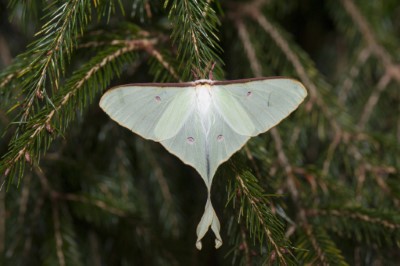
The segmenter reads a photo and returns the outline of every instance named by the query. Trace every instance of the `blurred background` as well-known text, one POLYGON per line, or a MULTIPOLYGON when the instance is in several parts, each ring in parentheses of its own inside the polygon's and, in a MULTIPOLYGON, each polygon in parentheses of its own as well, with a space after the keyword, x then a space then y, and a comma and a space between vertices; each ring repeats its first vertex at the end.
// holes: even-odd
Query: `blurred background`
POLYGON ((206 1, 98 0, 50 1, 0 0, 0 265, 399 265, 400 251, 400 5, 398 0, 371 1, 357 0, 297 0, 289 1, 267 0, 206 1), (197 224, 203 212, 207 193, 205 185, 197 172, 166 151, 160 144, 143 139, 112 121, 98 106, 101 95, 112 86, 141 82, 175 82, 206 78, 215 61, 214 78, 224 80, 269 76, 288 76, 302 81, 309 95, 296 111, 272 130, 252 139, 217 171, 212 191, 213 204, 221 223, 221 232, 224 243, 220 249, 214 250, 214 237, 210 232, 204 239, 202 252, 195 248, 197 224))

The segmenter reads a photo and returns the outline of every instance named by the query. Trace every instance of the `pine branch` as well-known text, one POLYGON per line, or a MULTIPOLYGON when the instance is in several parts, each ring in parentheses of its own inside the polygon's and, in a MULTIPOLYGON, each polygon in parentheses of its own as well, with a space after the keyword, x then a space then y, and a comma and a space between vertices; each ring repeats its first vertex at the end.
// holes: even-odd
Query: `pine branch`
POLYGON ((371 56, 371 49, 366 47, 363 47, 359 53, 358 53, 356 61, 352 66, 349 72, 349 76, 346 77, 340 87, 341 87, 341 92, 338 97, 338 101, 343 105, 345 104, 349 94, 355 82, 355 79, 359 76, 361 67, 362 67, 371 56))
MULTIPOLYGON (((270 131, 274 140, 276 149, 278 154, 278 158, 282 167, 284 168, 287 176, 287 186, 298 212, 297 219, 302 226, 300 227, 304 230, 307 240, 311 246, 307 248, 315 250, 314 252, 310 252, 304 259, 312 264, 331 265, 347 265, 340 251, 336 247, 335 243, 329 239, 328 235, 319 227, 313 227, 308 219, 306 215, 306 211, 302 203, 302 200, 296 186, 296 178, 294 174, 293 168, 288 159, 282 147, 282 142, 278 130, 274 128, 270 131)), ((305 244, 302 240, 297 240, 300 242, 296 244, 296 248, 303 248, 305 244)))
MULTIPOLYGON (((306 216, 304 214, 304 209, 301 205, 301 201, 299 198, 299 193, 297 189, 295 184, 296 178, 293 172, 293 167, 289 162, 288 158, 283 149, 282 141, 279 133, 277 129, 273 128, 270 132, 274 140, 275 146, 278 156, 279 161, 287 176, 287 186, 294 202, 299 209, 299 213, 298 217, 301 222, 307 225, 308 223, 306 216)), ((258 61, 254 51, 253 47, 250 43, 246 27, 240 19, 235 23, 239 31, 239 35, 244 45, 249 61, 255 60, 255 63, 251 64, 253 72, 257 76, 261 76, 261 65, 258 61)), ((278 42, 284 43, 283 47, 284 51, 286 48, 286 54, 289 53, 288 58, 293 60, 291 60, 296 68, 301 70, 299 74, 304 72, 303 67, 300 62, 292 52, 287 49, 289 49, 281 37, 277 35, 278 42)), ((254 12, 259 9, 258 5, 262 3, 255 1, 254 5, 247 6, 252 10, 254 10, 250 12, 254 12)), ((269 26, 267 21, 263 19, 264 17, 258 18, 263 21, 259 24, 267 23, 268 28, 269 26)), ((277 34, 276 30, 271 29, 273 35, 277 34)), ((263 28, 265 29, 265 25, 263 28)))
POLYGON ((258 59, 257 60, 257 55, 255 50, 251 42, 249 34, 247 29, 242 19, 240 17, 236 19, 234 19, 234 21, 240 38, 243 45, 249 62, 253 73, 256 77, 262 77, 263 75, 262 71, 262 67, 258 59))
POLYGON ((385 244, 391 245, 400 240, 400 214, 397 212, 381 210, 373 210, 362 208, 344 208, 340 209, 336 208, 330 209, 315 209, 307 211, 307 215, 321 220, 320 222, 326 229, 334 232, 341 236, 349 237, 354 239, 361 243, 376 244, 380 245, 385 244))
POLYGON ((371 27, 356 5, 353 0, 341 0, 342 4, 357 26, 372 52, 381 62, 385 69, 386 74, 393 78, 400 84, 400 65, 394 64, 394 60, 387 50, 380 44, 375 35, 371 27))
POLYGON ((243 218, 246 226, 248 228, 250 236, 261 245, 264 246, 264 242, 268 248, 267 259, 271 263, 276 259, 283 265, 291 264, 290 253, 288 243, 284 236, 283 229, 283 225, 276 216, 272 214, 269 207, 269 199, 265 192, 259 184, 256 178, 250 173, 246 171, 241 173, 237 173, 235 180, 228 185, 228 203, 232 202, 234 209, 238 204, 238 222, 240 223, 243 218))
MULTIPOLYGON (((26 67, 19 71, 18 75, 9 73, 1 83, 5 85, 13 78, 18 77, 22 82, 20 86, 22 87, 21 92, 27 94, 22 103, 22 109, 16 120, 20 121, 12 141, 14 143, 18 143, 21 134, 29 138, 26 131, 31 131, 31 128, 26 128, 28 119, 38 111, 31 110, 35 103, 40 106, 38 99, 46 98, 46 102, 52 107, 53 103, 46 91, 46 80, 50 80, 51 94, 56 94, 59 86, 60 75, 64 72, 66 59, 69 59, 74 46, 74 41, 79 31, 88 21, 87 14, 90 14, 90 1, 69 1, 52 11, 58 1, 52 2, 46 9, 50 11, 47 15, 48 21, 37 34, 39 37, 35 42, 30 45, 30 50, 20 56, 16 61, 18 66, 25 65, 26 67), (33 53, 35 55, 31 62, 27 63, 27 58, 31 58, 33 53)), ((3 157, 3 159, 0 163, 0 172, 6 175, 9 173, 9 166, 5 166, 4 159, 7 165, 17 161, 23 156, 27 162, 31 162, 30 153, 24 148, 20 149, 19 154, 14 154, 12 160, 3 157)), ((20 166, 19 171, 21 177, 23 170, 20 166)))
POLYGON ((11 15, 11 17, 16 17, 20 16, 24 26, 26 26, 33 21, 37 22, 39 17, 40 11, 42 11, 46 5, 46 1, 41 0, 37 1, 21 0, 9 0, 8 3, 8 7, 10 11, 11 15))
POLYGON ((154 3, 150 1, 146 0, 136 0, 133 2, 132 11, 132 15, 136 17, 137 16, 139 17, 141 22, 145 21, 147 17, 147 19, 151 19, 152 17, 152 5, 154 5, 154 3))
MULTIPOLYGON (((55 246, 58 265, 62 266, 71 265, 84 265, 82 258, 84 258, 84 254, 82 253, 82 249, 78 242, 78 237, 75 230, 70 214, 67 210, 63 205, 56 201, 52 201, 52 215, 54 234, 54 240, 53 245, 55 246)), ((54 265, 54 263, 50 261, 49 265, 54 265)), ((51 259, 53 254, 49 254, 51 259)), ((51 240, 48 244, 52 245, 51 240)))
MULTIPOLYGON (((196 78, 206 78, 210 70, 213 63, 217 63, 214 71, 218 76, 221 72, 220 66, 222 62, 217 53, 222 50, 218 43, 217 31, 217 27, 220 23, 216 13, 208 1, 184 0, 173 0, 169 13, 169 18, 172 22, 173 28, 171 36, 174 43, 178 45, 177 51, 180 62, 179 69, 183 69, 182 79, 185 80, 191 76, 191 71, 194 71, 196 78)), ((166 0, 164 6, 167 7, 170 0, 166 0)))
POLYGON ((392 57, 382 44, 380 44, 371 26, 367 21, 355 3, 351 0, 341 0, 342 4, 346 11, 354 22, 360 31, 369 49, 373 55, 377 57, 383 66, 385 71, 377 85, 375 90, 371 94, 368 100, 365 104, 364 109, 361 116, 359 121, 358 126, 361 130, 363 130, 372 112, 380 98, 380 94, 385 90, 392 79, 394 79, 400 84, 400 65, 393 62, 395 61, 392 57))
POLYGON ((158 81, 187 80, 191 75, 206 78, 213 61, 221 68, 219 45, 223 46, 227 77, 236 78, 247 76, 279 75, 299 77, 310 93, 308 101, 269 134, 253 138, 240 153, 246 164, 234 158, 219 170, 232 171, 228 195, 229 204, 233 204, 235 214, 220 222, 231 237, 224 247, 230 250, 235 265, 276 265, 281 264, 346 265, 341 250, 348 264, 391 264, 399 259, 400 204, 399 159, 400 124, 398 51, 399 44, 396 0, 378 1, 361 4, 362 0, 315 1, 309 6, 301 5, 301 1, 258 0, 218 1, 206 0, 164 1, 171 25, 165 23, 165 13, 159 12, 162 4, 146 0, 90 1, 74 0, 70 1, 52 0, 46 10, 40 11, 47 1, 10 0, 15 10, 0 9, 3 19, 14 11, 14 22, 6 24, 2 33, 12 55, 19 52, 15 44, 15 34, 26 37, 20 29, 33 29, 44 12, 45 24, 27 51, 0 73, 0 134, 5 133, 0 146, 0 153, 5 156, 0 163, 0 174, 6 171, 8 181, 23 176, 26 165, 34 170, 25 173, 20 189, 1 190, 3 175, 0 182, 0 216, 5 223, 0 223, 0 265, 73 265, 85 263, 114 265, 130 263, 184 265, 209 259, 223 261, 224 253, 204 249, 201 254, 189 252, 194 223, 184 227, 186 211, 194 206, 192 190, 197 185, 186 178, 191 172, 150 143, 134 138, 130 132, 97 119, 98 108, 88 108, 116 75, 131 81, 153 79, 158 81), (119 2, 122 8, 137 8, 126 17, 114 12, 119 2), (158 32, 145 32, 126 20, 134 21, 158 32), (315 24, 296 22, 304 17, 315 20, 315 24), (38 172, 39 164, 47 176, 43 179, 38 172), (89 9, 96 13, 98 21, 92 20, 89 9), (23 112, 33 98, 28 116, 23 112), (133 41, 139 46, 125 52, 133 41), (166 36, 172 36, 174 48, 166 36), (254 175, 245 170, 250 165, 254 175), (94 256, 82 257, 83 252, 94 256), (17 128, 14 138, 8 141, 17 128))
POLYGON ((164 53, 154 47, 149 47, 145 50, 152 56, 150 72, 154 75, 154 79, 156 80, 163 81, 170 81, 171 77, 177 81, 182 81, 180 77, 176 72, 174 68, 171 63, 175 61, 167 56, 165 52, 164 53))
POLYGON ((362 113, 358 123, 358 127, 362 130, 363 130, 371 115, 374 108, 379 100, 381 94, 387 87, 387 86, 391 80, 391 78, 390 74, 386 73, 386 74, 382 76, 377 85, 376 88, 371 94, 368 100, 365 105, 362 113))
POLYGON ((46 176, 39 168, 34 168, 35 172, 38 177, 42 187, 43 192, 50 201, 52 222, 54 237, 53 241, 49 239, 49 255, 46 259, 49 265, 55 264, 57 262, 58 265, 83 265, 81 259, 83 255, 78 252, 81 250, 78 246, 76 233, 73 227, 72 220, 69 212, 65 207, 63 203, 59 201, 56 196, 57 194, 53 189, 46 176), (62 220, 60 214, 62 212, 62 220))
POLYGON ((243 21, 246 17, 250 17, 269 35, 280 51, 287 59, 296 73, 309 91, 310 93, 310 101, 307 103, 306 110, 309 111, 315 103, 322 112, 324 118, 330 126, 329 130, 334 140, 328 149, 327 156, 324 165, 324 174, 327 175, 332 157, 337 148, 337 146, 344 135, 349 134, 348 129, 350 125, 343 126, 335 117, 336 113, 332 111, 337 104, 334 100, 333 103, 327 103, 325 99, 335 99, 332 97, 324 97, 324 91, 326 84, 321 77, 314 73, 318 73, 312 62, 305 53, 297 46, 288 44, 292 43, 288 37, 285 37, 285 32, 276 25, 271 23, 260 11, 266 2, 262 0, 254 0, 253 2, 234 6, 228 16, 234 21, 239 33, 241 40, 254 74, 257 76, 262 76, 261 64, 257 61, 260 55, 256 56, 254 46, 249 37, 248 30, 243 21))
MULTIPOLYGON (((13 88, 17 88, 22 93, 27 95, 21 103, 17 103, 13 108, 22 107, 20 113, 15 120, 18 121, 18 126, 14 134, 12 143, 19 143, 24 141, 19 139, 22 135, 26 137, 29 132, 34 134, 33 139, 42 131, 43 127, 33 132, 29 126, 38 126, 38 124, 32 124, 32 120, 41 115, 40 110, 43 104, 42 100, 45 99, 46 108, 50 107, 55 109, 53 96, 58 94, 61 78, 64 74, 66 65, 69 61, 76 45, 76 41, 78 36, 91 19, 91 1, 83 0, 75 0, 73 1, 67 1, 57 6, 59 1, 54 1, 45 8, 48 12, 44 18, 48 20, 36 35, 39 38, 30 45, 30 49, 18 57, 15 62, 2 77, 0 89, 3 91, 6 85, 16 79, 22 80, 21 84, 16 83, 13 88), (46 81, 51 83, 46 85, 46 81), (50 91, 46 90, 50 87, 50 91)), ((13 155, 14 162, 23 156, 29 164, 30 162, 30 153, 25 149, 28 147, 21 147, 19 156, 13 155)), ((99 5, 99 11, 106 6, 113 6, 113 1, 108 1, 108 3, 99 5)), ((8 174, 3 163, 0 162, 0 172, 8 174)), ((53 116, 51 113, 47 120, 44 128, 48 128, 49 122, 53 116)), ((21 177, 24 168, 20 168, 19 173, 21 177)), ((11 164, 12 160, 7 160, 6 164, 11 164)))
MULTIPOLYGON (((264 4, 263 1, 254 1, 253 3, 246 5, 245 10, 247 10, 248 14, 253 15, 262 28, 271 35, 273 39, 277 42, 279 47, 283 50, 285 54, 292 63, 298 74, 306 84, 311 85, 311 101, 313 101, 313 96, 317 98, 317 91, 315 86, 311 81, 306 73, 304 68, 297 57, 294 52, 291 51, 287 43, 279 33, 272 26, 266 19, 266 18, 259 13, 260 5, 264 4)), ((283 149, 281 138, 277 129, 274 128, 270 130, 274 141, 280 163, 284 169, 287 176, 287 185, 292 197, 300 212, 298 216, 300 221, 306 225, 308 225, 308 221, 304 213, 304 209, 301 205, 301 202, 299 198, 299 193, 295 185, 295 178, 292 167, 283 149)), ((254 74, 257 76, 262 76, 262 70, 261 65, 258 61, 255 51, 249 37, 247 28, 246 27, 241 19, 241 15, 235 13, 231 16, 235 20, 238 31, 246 53, 254 74)), ((277 255, 281 256, 278 249, 277 255)), ((332 125, 338 129, 338 125, 332 125)), ((329 120, 330 113, 327 114, 329 120)), ((319 255, 323 256, 320 251, 319 255)), ((242 10, 243 7, 239 9, 242 10)))
POLYGON ((114 75, 118 74, 114 70, 121 71, 123 64, 127 62, 131 61, 130 53, 141 50, 156 43, 156 40, 145 40, 137 40, 125 41, 123 46, 115 46, 103 51, 73 75, 66 84, 63 90, 58 93, 52 106, 48 106, 40 111, 40 112, 29 120, 25 127, 27 129, 9 144, 9 149, 0 163, 0 171, 6 174, 6 177, 9 173, 12 177, 16 172, 20 178, 24 172, 25 162, 30 164, 39 162, 40 157, 48 148, 55 136, 53 133, 56 128, 58 135, 62 135, 65 131, 68 125, 75 117, 77 108, 82 110, 92 101, 98 90, 102 90, 110 81, 114 75))
MULTIPOLYGON (((251 64, 251 67, 254 74, 259 77, 262 76, 262 70, 261 65, 257 59, 255 51, 251 43, 249 38, 248 31, 240 17, 235 14, 231 15, 235 20, 239 33, 239 35, 244 46, 248 59, 251 64)), ((293 184, 294 178, 293 174, 292 169, 284 152, 282 148, 282 142, 278 132, 275 128, 271 129, 272 135, 275 141, 279 159, 280 159, 281 163, 285 170, 288 175, 288 184, 294 198, 297 199, 298 193, 296 189, 293 184)), ((253 3, 246 5, 245 10, 249 10, 246 12, 252 13, 260 8, 260 5, 264 5, 264 1, 254 1, 253 3)), ((298 63, 293 65, 299 65, 299 61, 295 60, 298 63)), ((294 56, 291 52, 290 55, 294 56)))
POLYGON ((0 109, 6 111, 10 112, 15 109, 20 108, 21 104, 18 97, 22 95, 20 84, 21 80, 19 78, 25 70, 26 66, 33 60, 33 56, 28 56, 28 55, 24 58, 16 58, 13 63, 0 73, 0 109), (10 105, 14 105, 11 107, 10 109, 10 105))
POLYGON ((326 231, 319 227, 314 227, 308 224, 301 233, 296 244, 296 248, 298 249, 298 257, 302 264, 319 265, 348 265, 341 253, 337 248, 334 242, 330 238, 326 231))
MULTIPOLYGON (((322 111, 327 118, 333 129, 337 135, 340 131, 341 127, 334 118, 334 116, 323 100, 323 98, 318 91, 317 87, 307 72, 311 72, 310 70, 306 70, 303 64, 297 54, 300 54, 299 48, 295 49, 290 47, 288 41, 284 39, 283 35, 278 31, 276 26, 274 26, 268 21, 266 17, 261 14, 258 10, 254 10, 252 14, 253 17, 259 24, 271 37, 286 56, 289 61, 293 64, 293 66, 301 80, 305 85, 309 91, 310 95, 310 99, 311 103, 315 102, 322 111)), ((306 64, 309 66, 311 64, 306 64)))
POLYGON ((39 38, 35 42, 30 45, 31 49, 21 56, 22 58, 33 53, 37 55, 29 65, 21 71, 22 76, 19 77, 25 79, 22 85, 22 91, 28 94, 23 103, 23 110, 20 118, 21 122, 26 122, 31 113, 31 110, 36 100, 45 98, 48 104, 53 104, 48 95, 57 93, 61 76, 65 71, 65 65, 70 58, 73 50, 76 44, 75 41, 78 35, 83 29, 90 19, 91 7, 90 1, 78 0, 64 2, 60 7, 55 7, 58 1, 55 1, 48 6, 49 13, 44 17, 49 19, 43 26, 41 30, 36 34, 39 38), (48 93, 46 89, 46 83, 47 79, 50 83, 50 92, 48 93), (55 11, 50 11, 54 6, 55 11))

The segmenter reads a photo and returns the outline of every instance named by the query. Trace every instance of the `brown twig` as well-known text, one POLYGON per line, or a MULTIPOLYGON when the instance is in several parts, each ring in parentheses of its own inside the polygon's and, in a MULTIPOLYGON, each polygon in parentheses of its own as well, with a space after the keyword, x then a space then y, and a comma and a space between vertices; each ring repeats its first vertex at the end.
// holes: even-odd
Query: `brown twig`
POLYGON ((60 220, 58 202, 54 196, 55 194, 47 178, 41 169, 37 167, 34 167, 34 171, 36 175, 37 175, 42 186, 43 191, 48 195, 50 199, 52 212, 54 231, 54 235, 56 246, 56 252, 58 260, 60 266, 64 266, 66 265, 64 253, 62 248, 63 244, 63 237, 62 239, 60 220))
POLYGON ((365 214, 361 214, 353 211, 341 210, 325 210, 313 209, 311 210, 307 210, 307 216, 329 216, 344 217, 348 217, 352 219, 360 220, 366 222, 380 225, 386 228, 391 230, 400 229, 400 224, 385 220, 381 218, 379 218, 371 217, 365 214))
POLYGON ((63 246, 63 241, 61 233, 60 217, 58 207, 58 205, 56 201, 52 201, 52 208, 53 220, 54 230, 55 236, 54 234, 56 245, 56 251, 58 259, 59 264, 60 266, 64 266, 66 265, 64 253, 62 248, 63 246))
POLYGON ((386 74, 395 79, 400 83, 400 65, 396 65, 394 64, 391 56, 385 48, 380 44, 375 35, 371 27, 356 5, 352 0, 341 0, 342 3, 345 9, 359 29, 361 33, 368 45, 372 52, 382 63, 385 69, 386 74))
POLYGON ((360 73, 360 69, 365 63, 367 61, 371 54, 371 50, 368 46, 367 48, 363 48, 358 54, 358 55, 357 59, 355 63, 351 68, 349 72, 349 75, 344 81, 338 96, 338 99, 339 103, 344 104, 347 99, 347 97, 349 93, 353 86, 354 80, 358 75, 360 73))
POLYGON ((283 167, 286 174, 288 178, 287 179, 287 184, 289 191, 291 194, 295 202, 298 202, 299 193, 296 187, 296 179, 293 173, 293 170, 291 165, 283 149, 283 147, 282 140, 278 131, 275 127, 270 130, 272 137, 274 141, 276 151, 278 155, 278 159, 281 166, 282 167, 283 167))
MULTIPOLYGON (((296 70, 303 82, 309 87, 312 100, 316 102, 325 113, 330 120, 336 132, 339 132, 339 127, 333 119, 330 112, 320 100, 316 87, 309 78, 298 57, 291 50, 288 44, 273 26, 268 22, 266 18, 259 13, 260 4, 266 3, 263 1, 255 1, 256 5, 252 6, 251 4, 247 6, 246 11, 249 14, 257 21, 266 32, 268 32, 285 54, 296 70)), ((299 193, 296 186, 296 179, 291 165, 284 151, 280 135, 276 128, 272 128, 270 131, 274 141, 276 150, 278 154, 278 159, 287 176, 287 186, 295 204, 296 204, 299 209, 298 217, 301 222, 304 229, 317 253, 318 258, 323 265, 327 265, 324 253, 319 247, 316 239, 312 233, 311 225, 308 222, 305 214, 305 210, 301 205, 299 198, 299 193)), ((249 40, 246 28, 239 18, 234 20, 239 32, 239 36, 243 43, 248 58, 251 63, 252 72, 257 76, 261 76, 262 71, 261 66, 258 61, 253 48, 249 40)), ((282 257, 279 247, 275 246, 275 250, 280 257, 282 257)))
POLYGON ((10 51, 9 46, 7 42, 2 34, 0 34, 0 58, 3 62, 5 66, 9 65, 10 64, 12 60, 12 56, 10 51))
POLYGON ((165 67, 174 78, 180 82, 181 82, 181 80, 172 66, 166 61, 161 53, 153 46, 147 46, 146 49, 147 52, 151 55, 165 67))
POLYGON ((311 263, 309 264, 312 265, 318 265, 329 266, 329 264, 326 260, 325 254, 324 253, 319 246, 317 241, 313 233, 313 229, 311 225, 307 224, 308 225, 304 226, 305 230, 305 232, 309 238, 310 241, 314 249, 317 253, 317 257, 320 262, 321 263, 315 263, 317 262, 311 263))
POLYGON ((367 170, 372 173, 372 175, 380 188, 381 188, 383 192, 392 196, 394 204, 399 207, 400 203, 399 199, 395 198, 391 189, 386 183, 382 177, 382 173, 387 174, 392 174, 397 172, 395 168, 390 166, 384 167, 386 166, 380 166, 376 167, 365 161, 363 156, 354 144, 350 144, 349 151, 354 158, 357 162, 358 166, 356 174, 361 176, 357 176, 360 187, 364 181, 367 170))
MULTIPOLYGON (((239 36, 245 48, 245 51, 249 61, 251 64, 251 68, 255 76, 261 76, 262 74, 261 64, 259 63, 252 45, 249 38, 248 31, 243 23, 240 19, 235 21, 237 27, 239 32, 239 36)), ((293 176, 292 169, 283 150, 282 146, 282 142, 278 132, 275 128, 270 130, 271 134, 274 139, 276 148, 278 153, 278 157, 281 164, 284 168, 289 177, 293 176)), ((296 198, 298 197, 298 193, 293 180, 289 180, 288 183, 289 188, 291 191, 293 196, 296 198)))
POLYGON ((243 45, 251 67, 252 71, 253 72, 255 76, 260 77, 262 76, 262 68, 257 58, 255 50, 252 44, 251 43, 249 35, 247 30, 241 18, 239 18, 234 21, 239 34, 239 38, 240 38, 243 45))
POLYGON ((0 88, 4 87, 15 78, 19 75, 19 72, 15 73, 13 73, 8 75, 4 78, 0 84, 0 88))
POLYGON ((391 80, 391 79, 395 79, 400 84, 400 65, 395 63, 390 54, 379 42, 376 37, 371 27, 355 3, 351 0, 341 0, 342 4, 347 12, 350 16, 358 28, 361 34, 365 40, 372 54, 376 56, 377 58, 382 64, 385 70, 384 74, 381 78, 376 88, 372 93, 365 106, 360 120, 358 126, 362 130, 363 130, 374 108, 379 100, 380 96, 382 92, 387 86, 391 80))
MULTIPOLYGON (((245 47, 245 51, 249 61, 255 60, 251 65, 253 73, 257 76, 261 76, 262 74, 261 64, 258 61, 253 47, 250 41, 248 36, 248 32, 244 24, 239 20, 236 23, 243 46, 245 47)), ((298 193, 292 181, 292 173, 291 168, 282 149, 280 149, 280 153, 278 152, 280 160, 285 162, 284 164, 285 170, 289 173, 288 184, 291 191, 296 198, 298 197, 298 193)), ((273 245, 276 253, 281 261, 285 264, 285 261, 281 252, 280 248, 273 240, 270 235, 269 229, 266 233, 267 233, 268 238, 273 245)), ((279 134, 275 129, 271 129, 271 135, 279 137, 279 139, 275 139, 275 143, 282 148, 282 144, 280 139, 279 134)), ((239 181, 243 182, 241 179, 239 181)))
POLYGON ((271 37, 286 56, 287 58, 292 64, 300 79, 305 85, 308 89, 310 94, 310 101, 311 103, 315 102, 319 107, 328 119, 332 127, 335 134, 340 131, 340 127, 336 121, 335 117, 331 112, 321 96, 319 95, 318 90, 316 86, 312 81, 308 75, 299 58, 294 51, 293 52, 288 43, 275 27, 268 21, 266 17, 261 14, 259 10, 253 10, 250 14, 259 24, 271 37))
POLYGON ((359 203, 362 199, 362 189, 364 185, 366 178, 366 171, 365 166, 364 164, 360 164, 356 167, 355 172, 355 176, 357 180, 356 190, 355 193, 356 199, 359 203))
POLYGON ((82 195, 80 195, 69 193, 62 193, 54 191, 52 191, 52 194, 55 199, 59 199, 63 200, 74 201, 79 202, 90 205, 93 205, 110 213, 118 216, 123 217, 128 216, 126 215, 128 214, 121 210, 108 205, 103 201, 94 199, 90 199, 82 195))
POLYGON ((336 149, 341 142, 342 138, 342 134, 337 133, 337 134, 334 135, 334 138, 330 145, 329 145, 327 153, 326 158, 323 164, 322 176, 326 176, 328 174, 331 162, 334 157, 334 152, 335 154, 336 149))
POLYGON ((319 246, 316 238, 313 233, 312 226, 310 225, 306 216, 306 210, 302 206, 301 202, 299 199, 299 193, 296 187, 296 179, 293 173, 293 169, 289 162, 285 153, 282 146, 282 141, 280 137, 279 133, 275 128, 271 129, 271 134, 274 140, 276 149, 278 154, 278 158, 286 173, 288 177, 287 180, 287 186, 295 204, 299 208, 298 217, 301 223, 301 226, 304 230, 317 254, 317 257, 321 263, 321 265, 329 265, 326 261, 325 255, 319 246))
POLYGON ((372 113, 374 108, 378 102, 381 94, 387 87, 387 86, 391 80, 391 75, 387 73, 383 76, 382 76, 378 83, 376 88, 371 94, 367 102, 364 107, 361 117, 358 124, 358 128, 362 130, 366 127, 365 126, 369 119, 372 113))

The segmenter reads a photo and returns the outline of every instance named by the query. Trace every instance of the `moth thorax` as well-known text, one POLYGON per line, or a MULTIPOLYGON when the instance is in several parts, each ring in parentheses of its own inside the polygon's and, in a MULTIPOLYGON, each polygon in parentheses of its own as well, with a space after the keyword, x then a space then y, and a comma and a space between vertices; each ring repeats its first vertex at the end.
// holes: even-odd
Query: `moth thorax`
POLYGON ((197 100, 198 110, 199 110, 201 114, 203 114, 207 113, 211 103, 210 86, 208 85, 198 85, 200 86, 196 86, 196 90, 197 100))

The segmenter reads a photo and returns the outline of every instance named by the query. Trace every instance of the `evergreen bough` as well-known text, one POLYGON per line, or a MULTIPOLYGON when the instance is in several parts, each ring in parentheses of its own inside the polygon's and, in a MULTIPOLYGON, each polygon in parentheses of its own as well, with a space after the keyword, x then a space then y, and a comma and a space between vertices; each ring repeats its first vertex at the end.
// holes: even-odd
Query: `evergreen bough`
POLYGON ((11 265, 200 265, 215 261, 224 265, 393 265, 400 260, 400 72, 399 5, 397 0, 373 1, 349 0, 305 1, 252 0, 248 1, 178 0, 155 1, 145 0, 106 0, 37 1, 11 0, 0 2, 1 23, 0 38, 0 187, 0 265, 11 265), (310 96, 293 115, 268 133, 253 139, 218 171, 213 193, 224 216, 221 221, 225 244, 221 250, 215 251, 210 238, 203 251, 195 252, 193 232, 202 209, 201 181, 197 174, 155 143, 145 141, 110 121, 98 108, 98 98, 112 85, 140 82, 186 81, 206 77, 215 62, 214 78, 229 79, 279 75, 297 78, 306 86, 310 96))

